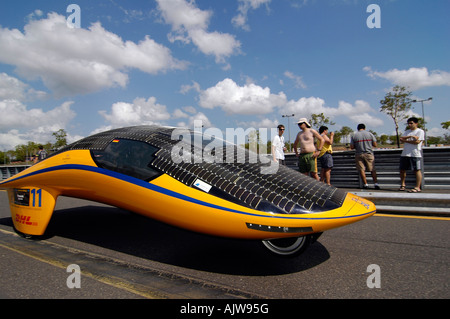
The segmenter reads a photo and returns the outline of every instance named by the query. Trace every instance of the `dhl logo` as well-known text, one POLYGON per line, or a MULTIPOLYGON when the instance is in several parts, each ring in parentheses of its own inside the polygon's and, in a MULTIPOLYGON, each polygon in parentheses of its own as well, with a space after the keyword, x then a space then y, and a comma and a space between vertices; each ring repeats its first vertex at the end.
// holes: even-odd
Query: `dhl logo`
POLYGON ((24 224, 26 225, 33 226, 37 226, 38 223, 36 222, 30 222, 31 216, 22 215, 18 214, 16 214, 16 218, 15 219, 16 223, 24 224))

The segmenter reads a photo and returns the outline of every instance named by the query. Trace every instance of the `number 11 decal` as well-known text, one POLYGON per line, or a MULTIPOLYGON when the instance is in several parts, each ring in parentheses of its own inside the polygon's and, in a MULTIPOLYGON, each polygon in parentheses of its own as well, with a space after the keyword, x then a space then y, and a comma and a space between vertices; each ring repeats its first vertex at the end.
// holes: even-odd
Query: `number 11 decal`
POLYGON ((42 205, 42 189, 33 189, 31 190, 32 198, 32 206, 35 207, 36 207, 36 195, 38 198, 38 207, 41 207, 42 205))

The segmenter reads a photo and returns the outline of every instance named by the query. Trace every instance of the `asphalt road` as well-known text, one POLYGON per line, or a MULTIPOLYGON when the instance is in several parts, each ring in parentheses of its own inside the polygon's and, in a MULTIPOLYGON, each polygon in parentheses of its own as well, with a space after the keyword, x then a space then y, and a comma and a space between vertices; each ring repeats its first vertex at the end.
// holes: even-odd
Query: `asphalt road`
POLYGON ((338 299, 383 298, 450 298, 449 219, 378 215, 354 224, 326 232, 301 256, 294 258, 282 258, 272 255, 258 242, 216 238, 182 230, 112 207, 92 202, 63 197, 59 198, 56 209, 44 239, 30 240, 19 237, 14 233, 5 191, 0 191, 0 298, 76 298, 109 298, 133 299, 138 298, 243 299, 258 298, 291 299, 334 298, 338 299), (76 273, 67 271, 68 265, 76 265, 80 268, 79 287, 69 288, 68 282, 77 283, 76 273))

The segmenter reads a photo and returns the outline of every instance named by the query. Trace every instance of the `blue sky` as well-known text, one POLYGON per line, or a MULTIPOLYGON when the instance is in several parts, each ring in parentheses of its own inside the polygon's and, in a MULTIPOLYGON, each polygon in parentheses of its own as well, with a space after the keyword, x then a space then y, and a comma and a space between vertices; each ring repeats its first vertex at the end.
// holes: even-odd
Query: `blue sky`
MULTIPOLYGON (((450 1, 446 0, 216 0, 158 0, 36 1, 20 0, 0 3, 0 150, 6 150, 31 141, 42 143, 54 142, 51 133, 61 128, 67 131, 69 143, 96 132, 117 127, 146 124, 193 127, 194 120, 202 120, 205 128, 272 128, 281 123, 288 126, 283 114, 296 114, 290 119, 291 137, 297 132, 296 119, 323 112, 336 123, 330 130, 340 130, 344 125, 355 129, 359 122, 380 134, 394 134, 394 122, 380 111, 380 101, 395 84, 406 86, 413 92, 413 98, 434 100, 424 103, 429 135, 440 136, 446 133, 439 123, 450 120, 450 1), (378 4, 380 11, 380 28, 369 28, 366 21, 374 11, 367 11, 369 4, 378 4), (80 10, 67 10, 70 4, 76 4, 80 10)), ((411 114, 422 116, 421 103, 415 103, 411 114)))

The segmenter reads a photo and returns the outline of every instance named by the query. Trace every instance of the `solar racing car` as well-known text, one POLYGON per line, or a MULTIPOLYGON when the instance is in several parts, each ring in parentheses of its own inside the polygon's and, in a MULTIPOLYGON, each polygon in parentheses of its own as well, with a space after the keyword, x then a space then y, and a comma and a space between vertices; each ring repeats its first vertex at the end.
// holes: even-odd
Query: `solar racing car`
POLYGON ((196 132, 190 131, 191 139, 175 133, 177 129, 157 126, 135 126, 103 132, 80 140, 63 148, 42 161, 0 183, 0 188, 7 189, 13 223, 16 231, 22 234, 37 236, 43 235, 50 221, 58 195, 90 200, 116 206, 174 226, 205 234, 233 238, 260 240, 271 252, 285 256, 296 255, 302 252, 325 231, 361 220, 374 214, 376 209, 373 203, 343 190, 317 181, 283 165, 274 166, 272 161, 253 160, 252 153, 236 145, 224 142, 222 147, 206 148, 206 138, 199 144, 194 142, 196 132), (271 173, 266 170, 271 167, 277 167, 271 173))

